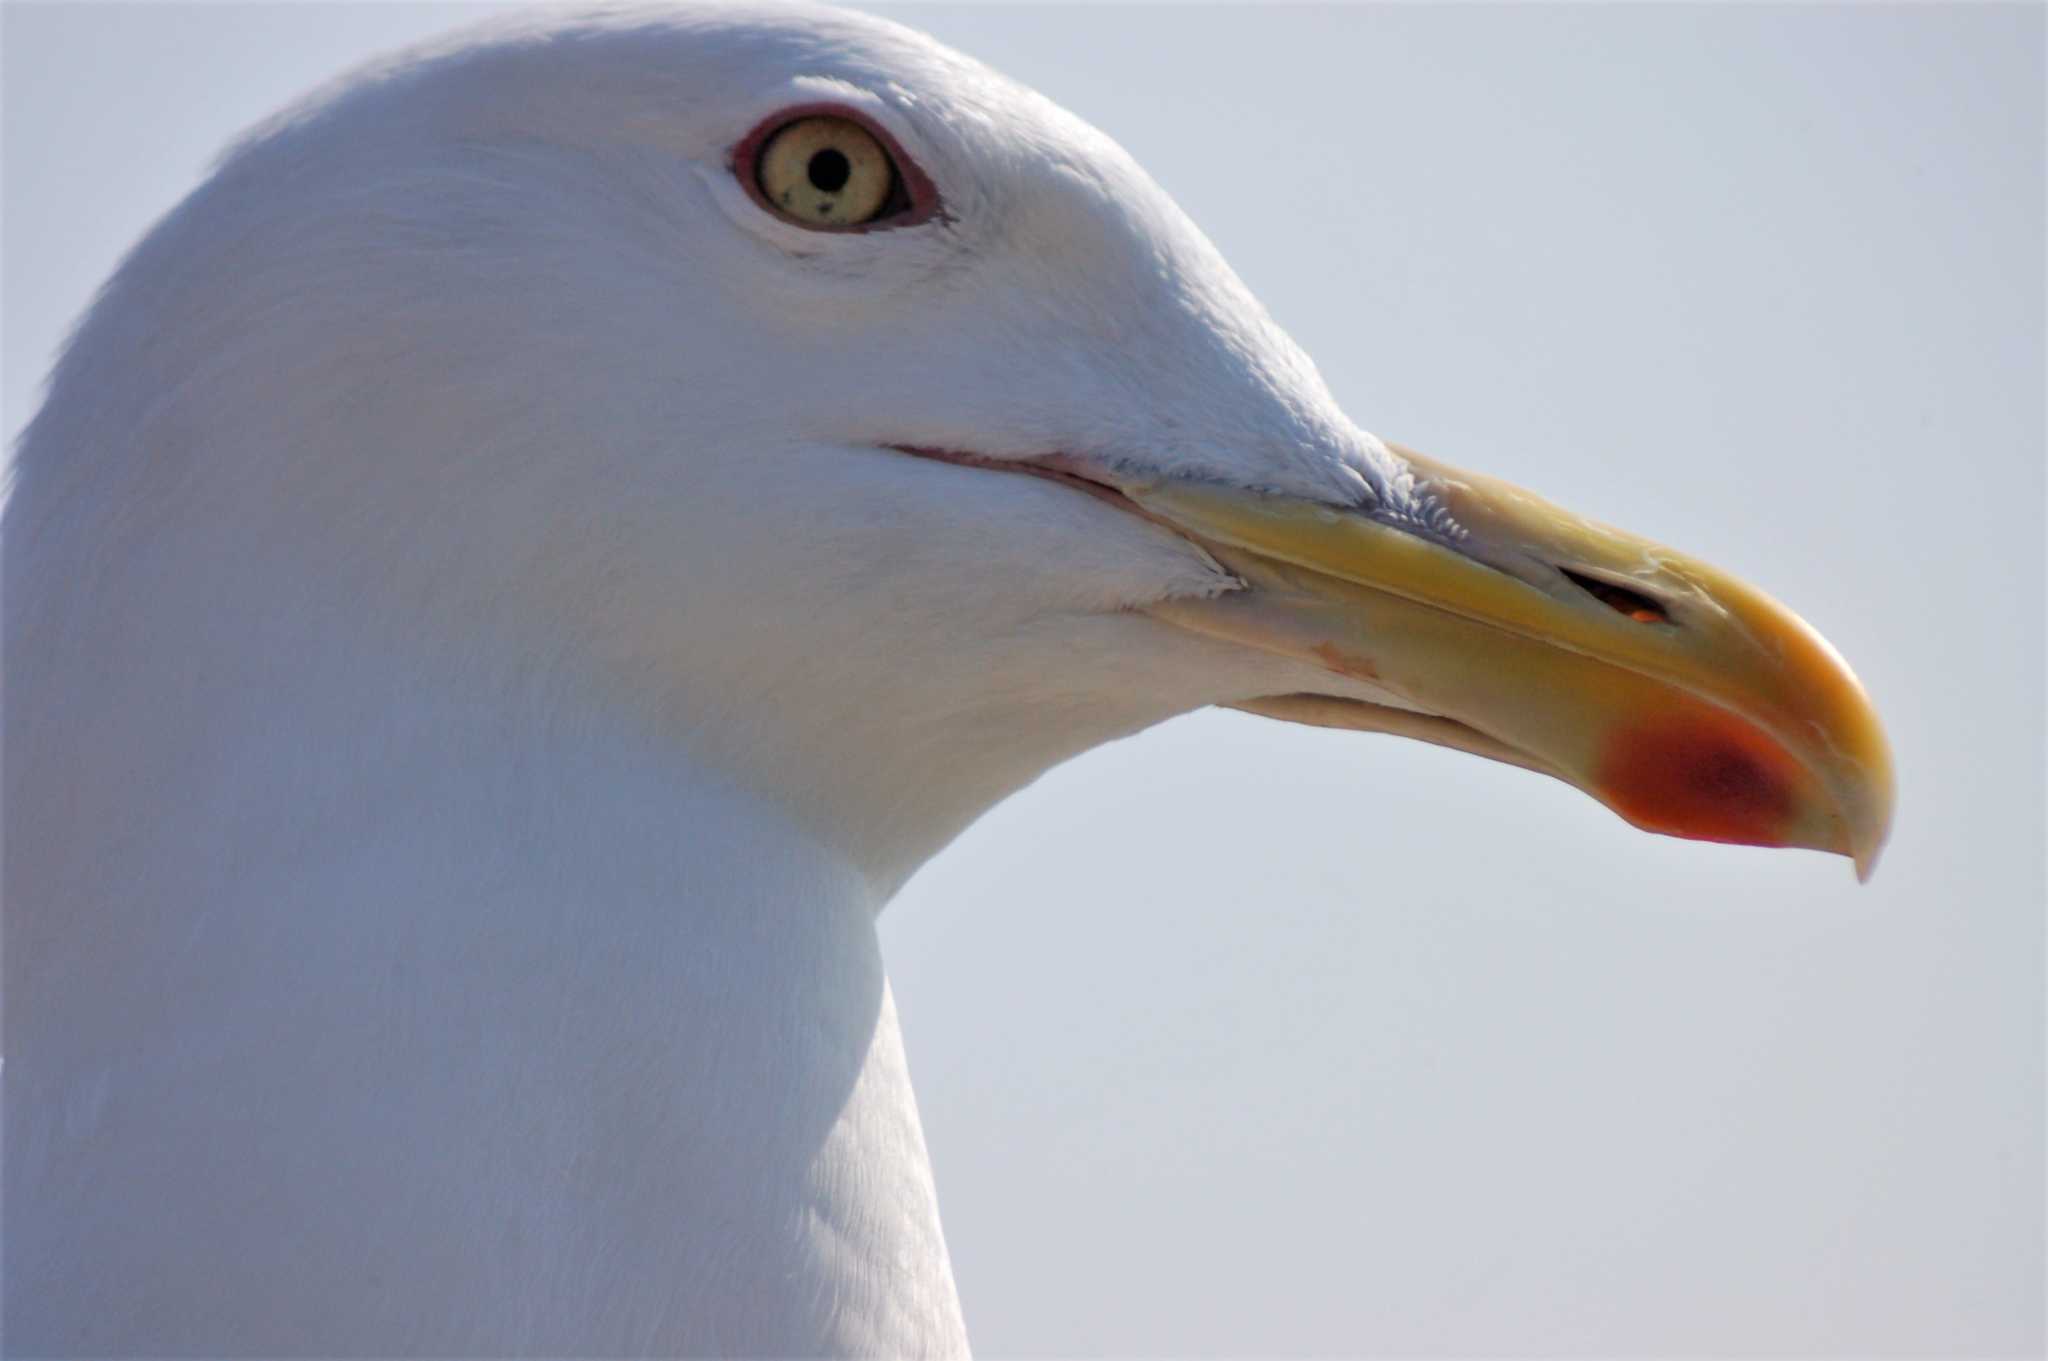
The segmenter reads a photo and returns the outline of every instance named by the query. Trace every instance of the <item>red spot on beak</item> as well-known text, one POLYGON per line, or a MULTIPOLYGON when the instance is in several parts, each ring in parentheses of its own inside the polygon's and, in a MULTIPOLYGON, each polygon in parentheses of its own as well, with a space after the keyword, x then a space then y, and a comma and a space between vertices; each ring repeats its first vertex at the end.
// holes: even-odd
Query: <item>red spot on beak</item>
POLYGON ((1713 711, 1648 721, 1616 732, 1606 745, 1595 782, 1605 801, 1629 821, 1646 829, 1700 840, 1766 846, 1782 845, 1798 806, 1799 766, 1769 736, 1735 716, 1713 711))

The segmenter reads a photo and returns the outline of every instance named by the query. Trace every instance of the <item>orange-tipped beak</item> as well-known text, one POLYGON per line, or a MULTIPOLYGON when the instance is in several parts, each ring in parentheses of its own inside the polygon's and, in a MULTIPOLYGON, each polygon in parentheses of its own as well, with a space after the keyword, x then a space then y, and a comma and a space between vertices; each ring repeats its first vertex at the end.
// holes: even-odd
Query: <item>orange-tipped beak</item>
POLYGON ((1588 792, 1636 826, 1682 837, 1757 845, 1810 847, 1849 855, 1867 879, 1888 831, 1893 797, 1890 753, 1872 704, 1843 659, 1800 618, 1754 587, 1674 551, 1571 514, 1515 487, 1397 450, 1445 518, 1427 534, 1362 513, 1198 483, 1161 482, 1120 487, 1133 502, 1202 543, 1251 588, 1216 600, 1168 602, 1153 612, 1184 627, 1306 660, 1386 696, 1385 704, 1315 695, 1255 697, 1238 707, 1300 721, 1409 735, 1547 772, 1588 792))

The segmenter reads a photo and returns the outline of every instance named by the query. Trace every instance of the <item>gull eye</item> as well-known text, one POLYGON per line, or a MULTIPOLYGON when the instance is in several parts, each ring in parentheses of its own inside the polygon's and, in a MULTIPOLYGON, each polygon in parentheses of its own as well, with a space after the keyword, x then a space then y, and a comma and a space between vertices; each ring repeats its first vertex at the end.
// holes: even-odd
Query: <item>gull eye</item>
POLYGON ((892 155, 873 134, 858 123, 844 117, 822 114, 797 118, 772 131, 753 156, 754 179, 761 197, 777 212, 800 225, 823 228, 856 228, 911 207, 892 155))

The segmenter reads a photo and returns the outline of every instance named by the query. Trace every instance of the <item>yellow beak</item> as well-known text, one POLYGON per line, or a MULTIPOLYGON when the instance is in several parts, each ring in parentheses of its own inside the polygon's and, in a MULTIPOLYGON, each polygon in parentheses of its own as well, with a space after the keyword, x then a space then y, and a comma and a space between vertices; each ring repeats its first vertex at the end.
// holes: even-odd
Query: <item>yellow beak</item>
POLYGON ((1889 749, 1872 704, 1847 664, 1806 622, 1754 587, 1674 551, 1579 517, 1499 480, 1461 472, 1401 449, 1421 490, 1449 515, 1421 533, 1364 513, 1202 484, 1163 481, 1118 487, 1133 503, 1204 545, 1250 588, 1215 600, 1168 602, 1152 612, 1185 628, 1305 660, 1387 696, 1386 704, 1316 695, 1260 696, 1236 707, 1298 721, 1408 735, 1549 773, 1588 792, 1637 827, 1693 839, 1827 850, 1850 856, 1866 879, 1888 832, 1894 794, 1889 749))

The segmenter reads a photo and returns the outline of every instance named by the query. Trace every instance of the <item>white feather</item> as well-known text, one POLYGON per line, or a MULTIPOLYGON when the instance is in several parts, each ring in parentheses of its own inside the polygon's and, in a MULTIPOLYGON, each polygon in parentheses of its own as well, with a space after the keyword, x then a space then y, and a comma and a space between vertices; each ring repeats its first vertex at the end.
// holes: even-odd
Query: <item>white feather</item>
POLYGON ((1058 451, 1427 518, 1395 460, 1338 412, 1314 371, 1180 212, 1111 141, 1036 96, 902 27, 833 10, 729 8, 600 11, 496 24, 356 75, 256 131, 134 251, 80 327, 20 448, 7 518, 8 1330, 26 1352, 952 1353, 966 1345, 872 918, 912 870, 991 804, 1073 753, 1203 704, 1304 687, 1287 663, 1164 628, 1134 607, 1233 585, 1190 543, 1057 485, 888 453, 921 444, 1003 459, 1058 451), (823 95, 864 109, 940 186, 946 221, 896 232, 820 236, 769 218, 734 183, 726 151, 762 117, 823 95))

